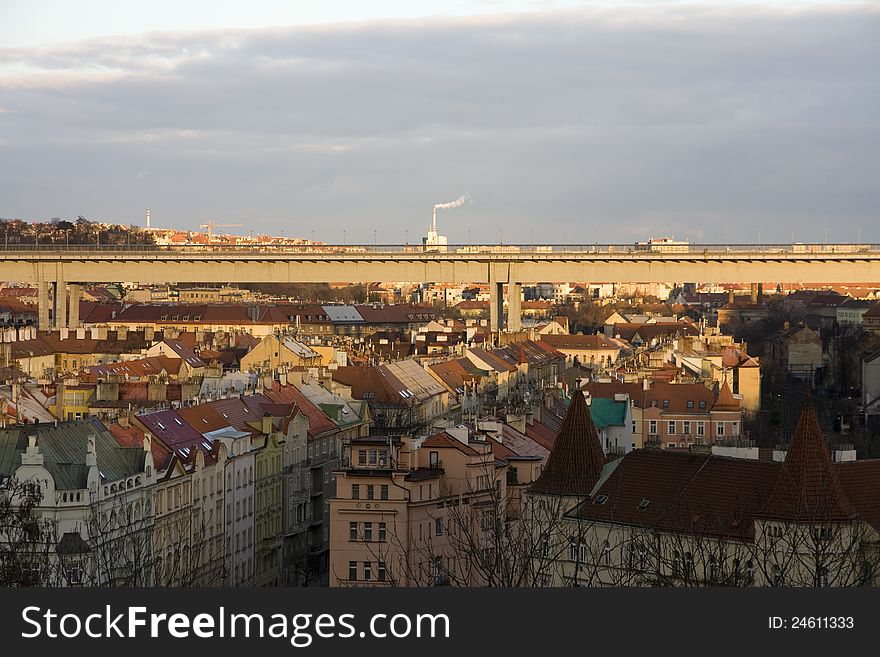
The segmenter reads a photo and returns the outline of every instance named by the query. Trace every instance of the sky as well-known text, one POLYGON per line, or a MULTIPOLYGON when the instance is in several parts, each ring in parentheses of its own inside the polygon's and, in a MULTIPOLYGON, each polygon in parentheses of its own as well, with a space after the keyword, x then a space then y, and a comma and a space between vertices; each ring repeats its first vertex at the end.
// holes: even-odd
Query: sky
POLYGON ((243 224, 227 232, 266 232, 353 244, 418 242, 430 223, 432 206, 470 193, 471 202, 438 212, 439 229, 451 242, 628 243, 662 235, 706 243, 752 243, 880 241, 880 9, 876 2, 715 2, 704 5, 658 0, 640 3, 512 0, 396 2, 226 2, 4 0, 0 5, 0 217, 44 220, 59 216, 142 224, 148 207, 155 225, 193 229, 205 222, 243 224))

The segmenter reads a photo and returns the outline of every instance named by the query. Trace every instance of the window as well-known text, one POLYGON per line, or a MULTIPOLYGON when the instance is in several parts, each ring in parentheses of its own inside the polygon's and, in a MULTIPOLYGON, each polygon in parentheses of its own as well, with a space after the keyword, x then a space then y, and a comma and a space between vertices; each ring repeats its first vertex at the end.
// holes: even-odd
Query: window
POLYGON ((372 578, 372 563, 366 560, 363 564, 363 579, 366 581, 370 581, 372 578))
POLYGON ((378 561, 377 564, 377 577, 378 581, 382 581, 382 582, 386 581, 386 570, 384 561, 378 561))
POLYGON ((683 434, 688 435, 691 433, 691 422, 689 421, 683 421, 683 434))
POLYGON ((357 561, 349 561, 349 575, 348 577, 350 581, 357 581, 357 561))
POLYGON ((349 541, 358 541, 358 522, 350 522, 349 533, 349 541))
POLYGON ((694 408, 694 403, 692 400, 688 400, 687 403, 687 408, 690 409, 694 408))
POLYGON ((380 486, 380 499, 384 500, 388 500, 389 498, 389 489, 388 485, 384 484, 380 486))
POLYGON ((676 433, 676 422, 674 421, 669 421, 668 424, 668 434, 673 435, 676 433))
POLYGON ((657 421, 655 420, 650 420, 649 423, 649 434, 652 435, 656 435, 657 433, 657 421))
POLYGON ((443 533, 443 519, 438 517, 435 521, 435 535, 440 537, 443 533))
POLYGON ((738 422, 733 422, 731 426, 731 434, 735 436, 738 435, 738 422))
POLYGON ((720 422, 719 421, 716 425, 716 435, 719 436, 724 436, 725 431, 724 430, 724 424, 720 422))
POLYGON ((429 454, 429 463, 431 468, 435 468, 439 467, 439 453, 436 451, 431 451, 429 454))
POLYGON ((351 489, 351 495, 352 499, 360 499, 360 485, 358 484, 352 484, 351 489))
POLYGON ((366 465, 366 450, 359 450, 358 455, 358 464, 361 465, 366 465))
POLYGON ((663 402, 663 408, 669 408, 670 402, 668 399, 664 399, 663 402))
POLYGON ((370 484, 369 483, 366 487, 367 496, 366 499, 370 500, 374 499, 374 485, 370 484))
POLYGON ((365 522, 364 527, 363 540, 366 542, 372 542, 373 538, 373 522, 365 522))
POLYGON ((370 450, 369 451, 369 465, 373 466, 377 465, 377 451, 376 449, 372 449, 370 450))
POLYGON ((699 408, 701 409, 705 409, 706 407, 706 402, 704 401, 700 401, 699 404, 699 408))
POLYGON ((697 422, 696 428, 697 430, 697 436, 703 436, 705 431, 704 422, 697 422))
POLYGON ((379 451, 379 466, 384 468, 387 464, 388 450, 384 449, 379 451))
POLYGON ((387 531, 385 522, 378 522, 378 542, 387 542, 387 531))
POLYGON ((633 420, 631 424, 631 429, 633 434, 635 434, 637 431, 637 425, 635 420, 633 420))

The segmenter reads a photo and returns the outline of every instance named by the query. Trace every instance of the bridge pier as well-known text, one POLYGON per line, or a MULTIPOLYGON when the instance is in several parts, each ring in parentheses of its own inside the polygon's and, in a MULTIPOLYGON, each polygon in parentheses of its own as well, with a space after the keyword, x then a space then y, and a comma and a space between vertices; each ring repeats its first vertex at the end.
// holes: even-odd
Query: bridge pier
POLYGON ((522 326, 521 306, 522 294, 522 288, 521 283, 509 282, 508 285, 508 316, 507 327, 509 332, 517 332, 521 330, 522 326))
POLYGON ((49 295, 49 282, 41 277, 38 281, 38 329, 46 331, 50 330, 49 313, 50 304, 49 295))
POLYGON ((493 280, 490 284, 490 328, 493 333, 501 332, 501 320, 503 316, 503 283, 493 280))
POLYGON ((68 326, 73 329, 78 328, 80 322, 79 311, 79 307, 82 289, 80 285, 71 283, 69 285, 69 303, 68 326))
POLYGON ((56 329, 67 328, 67 286, 65 280, 59 280, 54 282, 54 303, 53 324, 56 329))

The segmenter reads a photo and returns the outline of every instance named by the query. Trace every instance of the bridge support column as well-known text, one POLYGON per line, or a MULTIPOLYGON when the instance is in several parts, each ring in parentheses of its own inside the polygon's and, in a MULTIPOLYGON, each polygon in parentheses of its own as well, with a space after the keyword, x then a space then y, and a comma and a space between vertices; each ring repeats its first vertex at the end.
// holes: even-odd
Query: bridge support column
POLYGON ((54 310, 53 323, 55 328, 59 329, 67 327, 67 286, 65 281, 59 280, 54 283, 54 310))
POLYGON ((503 283, 495 281, 491 281, 490 286, 490 330, 494 333, 501 331, 501 322, 503 315, 503 283))
POLYGON ((79 313, 79 306, 81 298, 81 287, 77 284, 71 283, 69 286, 69 302, 68 325, 70 328, 74 329, 78 328, 80 322, 79 313))
POLYGON ((508 331, 513 332, 519 332, 522 327, 521 307, 522 293, 521 283, 510 282, 508 285, 508 319, 507 323, 508 331))
POLYGON ((49 315, 50 302, 49 297, 49 283, 41 278, 38 282, 38 329, 45 331, 50 330, 49 315))

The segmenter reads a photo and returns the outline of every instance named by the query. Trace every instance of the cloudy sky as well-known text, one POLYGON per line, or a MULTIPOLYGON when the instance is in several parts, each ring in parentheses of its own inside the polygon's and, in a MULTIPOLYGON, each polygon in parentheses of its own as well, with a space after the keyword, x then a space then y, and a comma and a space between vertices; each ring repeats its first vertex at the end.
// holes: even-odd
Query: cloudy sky
POLYGON ((801 241, 880 240, 880 11, 875 3, 789 2, 686 4, 508 0, 396 2, 151 2, 3 0, 0 10, 0 218, 86 217, 139 224, 149 206, 156 224, 193 229, 203 222, 243 223, 246 229, 334 241, 397 243, 424 235, 434 205, 470 192, 473 204, 439 212, 440 229, 452 241, 628 242, 663 235, 716 243, 801 241))

